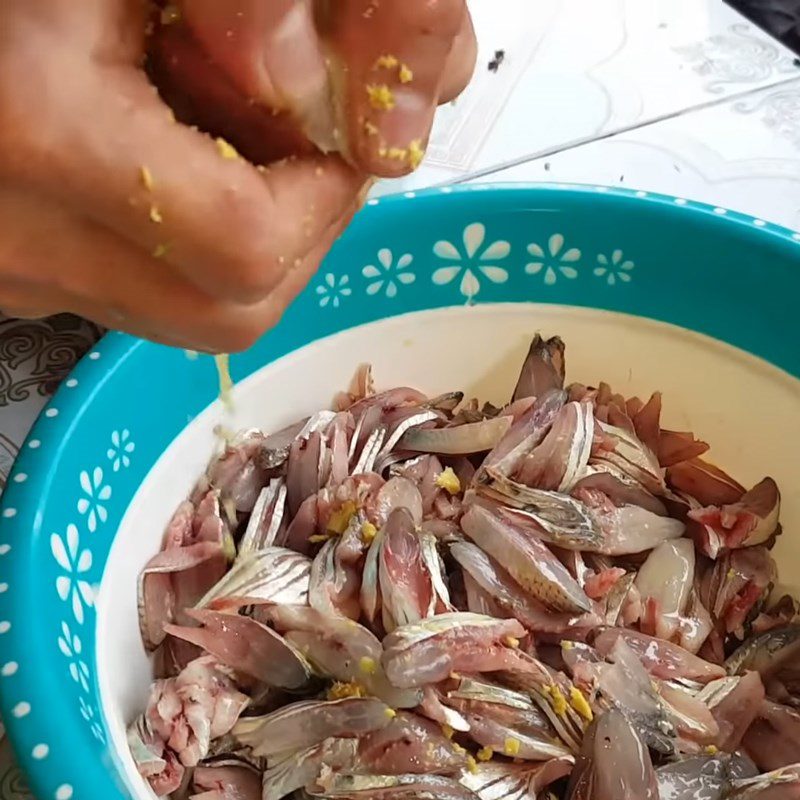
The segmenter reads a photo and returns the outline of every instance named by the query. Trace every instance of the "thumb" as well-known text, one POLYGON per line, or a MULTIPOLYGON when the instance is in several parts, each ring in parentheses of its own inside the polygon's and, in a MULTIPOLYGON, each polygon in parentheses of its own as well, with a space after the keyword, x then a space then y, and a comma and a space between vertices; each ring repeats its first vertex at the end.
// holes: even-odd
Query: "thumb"
POLYGON ((365 172, 390 177, 406 174, 418 166, 426 147, 436 109, 443 92, 456 92, 469 80, 474 64, 473 32, 464 0, 407 0, 377 3, 372 0, 337 0, 322 5, 326 12, 319 15, 318 26, 334 58, 333 68, 338 74, 336 104, 340 111, 340 124, 346 131, 347 153, 352 161, 365 172))

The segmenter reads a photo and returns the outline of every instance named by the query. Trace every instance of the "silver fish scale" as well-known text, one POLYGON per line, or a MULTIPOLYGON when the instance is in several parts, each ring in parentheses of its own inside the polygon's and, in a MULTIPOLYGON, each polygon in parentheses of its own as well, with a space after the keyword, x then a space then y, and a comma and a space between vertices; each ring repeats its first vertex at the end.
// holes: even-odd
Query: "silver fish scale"
POLYGON ((378 458, 382 457, 393 451, 404 435, 410 430, 423 424, 441 419, 441 415, 431 410, 427 410, 409 417, 401 421, 394 429, 381 448, 378 458))
POLYGON ((237 560, 231 569, 198 603, 196 607, 201 608, 222 597, 253 597, 265 601, 292 605, 301 604, 307 599, 311 568, 311 560, 289 549, 270 547, 263 550, 247 554, 237 560))
POLYGON ((756 663, 762 660, 769 660, 775 658, 786 648, 796 645, 800 646, 800 625, 791 625, 782 628, 774 629, 758 635, 743 644, 725 663, 725 667, 730 675, 738 674, 748 669, 755 668, 762 672, 765 665, 760 667, 756 663))
POLYGON ((502 620, 484 615, 467 612, 453 612, 423 620, 418 623, 404 626, 398 629, 393 635, 399 645, 404 649, 431 638, 452 630, 468 626, 480 628, 495 627, 502 623, 502 620))
POLYGON ((527 710, 533 707, 533 703, 527 695, 507 688, 486 683, 469 678, 461 680, 459 688, 448 693, 448 697, 503 705, 522 710, 527 710))
POLYGON ((364 445, 358 460, 356 464, 352 470, 352 474, 361 474, 372 471, 376 460, 380 452, 387 434, 387 427, 380 425, 370 435, 364 445))

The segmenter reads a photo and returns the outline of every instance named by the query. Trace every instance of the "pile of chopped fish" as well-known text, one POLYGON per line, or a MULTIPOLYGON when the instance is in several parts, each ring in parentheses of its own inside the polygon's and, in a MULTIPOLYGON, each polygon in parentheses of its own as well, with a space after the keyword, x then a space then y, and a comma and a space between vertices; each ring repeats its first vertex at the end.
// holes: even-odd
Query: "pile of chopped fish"
POLYGON ((143 569, 139 583, 140 624, 157 672, 146 709, 128 730, 132 755, 155 792, 200 800, 279 800, 285 798, 480 800, 787 800, 800 797, 800 620, 795 599, 771 596, 777 570, 770 551, 779 533, 779 489, 770 477, 748 490, 703 457, 709 446, 688 433, 661 428, 661 397, 626 399, 606 386, 564 385, 564 344, 535 337, 510 403, 502 408, 465 402, 459 392, 432 398, 408 387, 375 393, 369 369, 363 368, 336 406, 271 435, 247 430, 230 442, 168 524, 162 549, 143 569))

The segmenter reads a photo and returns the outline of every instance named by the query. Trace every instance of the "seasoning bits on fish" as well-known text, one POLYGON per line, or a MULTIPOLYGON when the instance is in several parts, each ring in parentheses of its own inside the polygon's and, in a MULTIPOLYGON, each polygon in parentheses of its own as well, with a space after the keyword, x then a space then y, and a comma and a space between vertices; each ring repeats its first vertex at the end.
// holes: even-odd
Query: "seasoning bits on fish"
MULTIPOLYGON (((506 404, 481 403, 456 390, 432 397, 408 385, 376 390, 370 366, 360 367, 350 388, 333 405, 273 431, 226 432, 220 450, 168 523, 163 547, 143 568, 137 589, 143 646, 164 669, 128 733, 132 756, 156 793, 202 796, 222 785, 230 795, 281 800, 298 792, 323 799, 552 797, 593 800, 598 791, 621 798, 733 798, 800 785, 800 680, 800 605, 795 598, 770 596, 781 577, 771 547, 781 532, 778 484, 768 476, 748 489, 705 457, 710 446, 692 433, 662 428, 662 396, 626 397, 605 384, 566 383, 566 345, 560 337, 535 335, 506 404)), ((389 53, 374 64, 400 82, 404 64, 389 53)), ((409 163, 422 148, 383 146, 385 157, 409 163)), ((228 384, 225 358, 218 374, 228 384)))

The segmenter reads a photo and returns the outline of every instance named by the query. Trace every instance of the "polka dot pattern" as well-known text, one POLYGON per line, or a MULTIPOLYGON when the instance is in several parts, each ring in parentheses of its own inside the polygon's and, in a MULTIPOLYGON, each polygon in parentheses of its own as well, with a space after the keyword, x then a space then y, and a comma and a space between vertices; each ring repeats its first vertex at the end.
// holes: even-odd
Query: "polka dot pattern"
POLYGON ((37 744, 32 750, 31 754, 33 758, 37 760, 41 760, 47 757, 49 753, 49 749, 48 745, 44 744, 37 744))

